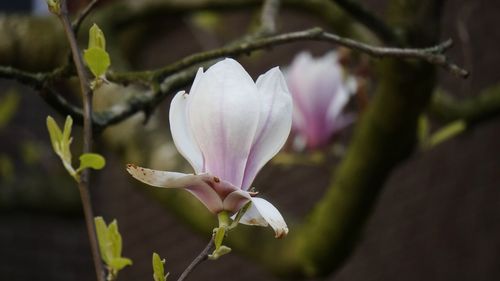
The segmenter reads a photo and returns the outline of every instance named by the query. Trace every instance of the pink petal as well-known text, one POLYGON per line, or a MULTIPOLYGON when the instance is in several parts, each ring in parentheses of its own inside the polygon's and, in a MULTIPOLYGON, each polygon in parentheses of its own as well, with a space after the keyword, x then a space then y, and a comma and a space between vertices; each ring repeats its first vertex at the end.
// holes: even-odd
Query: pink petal
POLYGON ((222 200, 218 193, 211 186, 214 182, 214 177, 207 174, 197 175, 163 171, 153 170, 136 166, 137 165, 127 164, 127 170, 133 177, 142 182, 152 186, 168 188, 182 188, 187 190, 193 194, 197 198, 213 213, 217 213, 223 210, 222 200))
POLYGON ((218 176, 236 186, 241 186, 247 160, 258 124, 260 111, 260 103, 256 86, 252 79, 239 63, 231 59, 225 59, 209 68, 201 77, 192 92, 188 110, 190 127, 202 153, 205 161, 205 171, 218 176))
POLYGON ((258 198, 254 197, 252 200, 252 205, 243 216, 240 221, 240 223, 250 225, 266 226, 270 225, 275 232, 275 238, 281 238, 285 237, 288 233, 288 228, 282 216, 278 210, 270 203, 262 198, 258 198))
POLYGON ((251 198, 249 193, 245 191, 240 190, 236 190, 231 193, 225 198, 223 202, 224 210, 228 211, 232 213, 235 213, 241 209, 251 198))
POLYGON ((341 115, 342 111, 347 104, 350 98, 350 94, 347 89, 344 85, 340 85, 340 86, 332 99, 325 117, 327 125, 327 131, 330 136, 333 131, 334 125, 337 121, 337 120, 341 115))
POLYGON ((187 107, 188 101, 190 97, 183 91, 176 94, 172 101, 170 106, 169 119, 172 137, 175 145, 180 153, 191 165, 197 174, 203 172, 203 156, 193 136, 188 122, 187 107))
POLYGON ((192 85, 190 89, 190 93, 196 92, 196 91, 198 84, 198 83, 203 75, 204 75, 203 69, 201 66, 197 71, 197 73, 194 80, 192 85))
POLYGON ((260 95, 261 107, 258 126, 246 167, 242 187, 245 191, 249 188, 259 170, 273 157, 278 153, 286 141, 291 129, 292 113, 292 100, 283 76, 278 67, 275 67, 259 77, 256 83, 260 95))
POLYGON ((304 137, 307 141, 307 145, 313 148, 323 145, 328 142, 331 136, 332 120, 336 117, 346 104, 344 83, 342 69, 338 62, 337 55, 332 51, 321 58, 315 59, 308 53, 302 53, 298 55, 291 65, 287 79, 294 101, 294 130, 304 137))

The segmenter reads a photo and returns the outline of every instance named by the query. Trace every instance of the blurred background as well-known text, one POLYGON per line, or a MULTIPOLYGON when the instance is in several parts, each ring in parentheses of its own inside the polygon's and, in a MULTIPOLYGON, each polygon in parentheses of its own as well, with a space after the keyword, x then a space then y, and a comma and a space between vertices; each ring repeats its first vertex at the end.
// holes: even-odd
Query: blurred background
MULTIPOLYGON (((500 117, 493 115, 455 136, 427 150, 418 149, 394 168, 387 177, 363 226, 355 247, 340 267, 327 276, 326 280, 500 280, 500 150, 496 148, 500 140, 500 117)), ((63 117, 49 106, 36 91, 13 81, 0 80, 0 223, 0 280, 90 280, 95 277, 77 188, 52 150, 45 124, 47 114, 55 116, 61 125, 63 117)), ((169 136, 168 113, 170 98, 166 98, 146 124, 142 112, 122 124, 107 129, 95 142, 95 148, 107 158, 105 170, 93 173, 91 191, 95 213, 108 221, 117 218, 123 239, 123 255, 132 259, 135 264, 120 272, 119 280, 152 280, 151 254, 154 250, 166 259, 167 270, 176 277, 201 250, 209 239, 209 232, 182 216, 182 208, 173 207, 187 200, 184 192, 173 190, 153 190, 132 179, 124 169, 125 163, 135 163, 156 169, 189 171, 189 166, 178 154, 169 136)), ((101 0, 95 13, 119 2, 131 9, 107 11, 106 17, 117 17, 121 22, 114 25, 120 38, 108 41, 108 48, 120 47, 118 53, 111 53, 114 70, 158 68, 192 53, 218 47, 239 37, 253 27, 259 7, 216 11, 205 10, 192 13, 172 12, 165 14, 151 12, 143 17, 128 17, 134 9, 154 1, 135 1, 101 0)), ((500 82, 499 64, 500 20, 497 15, 500 2, 488 0, 446 0, 438 27, 441 39, 454 38, 455 44, 447 55, 472 73, 465 81, 439 69, 437 87, 458 99, 474 97, 500 82)), ((308 163, 280 161, 279 157, 260 172, 254 184, 265 197, 270 198, 290 223, 304 218, 324 193, 332 176, 331 169, 341 161, 355 128, 355 123, 334 136, 332 148, 321 150, 323 161, 308 163)), ((48 71, 60 65, 65 60, 65 43, 58 30, 45 30, 52 20, 46 9, 45 1, 0 1, 0 63, 32 71, 48 71), (22 40, 12 41, 19 33, 22 40)), ((276 276, 244 254, 236 251, 218 260, 202 263, 189 280, 279 280, 276 276)), ((254 78, 276 65, 286 69, 298 52, 306 50, 317 56, 332 50, 332 44, 313 42, 297 42, 260 51, 238 59, 254 78)), ((346 35, 357 32, 335 24, 343 19, 327 21, 317 15, 283 5, 277 23, 279 32, 294 31, 317 26, 346 35)), ((367 58, 349 53, 346 67, 363 87, 363 97, 369 100, 377 83, 378 73, 367 58)), ((136 86, 125 87, 106 85, 95 93, 97 111, 145 89, 136 86)), ((361 3, 370 11, 384 19, 388 4, 385 0, 369 0, 361 3)), ((91 20, 100 24, 107 36, 112 33, 97 15, 88 20, 82 29, 82 47, 91 20)), ((73 149, 76 156, 81 146, 81 131, 75 127, 73 149)), ((359 99, 352 99, 346 109, 358 113, 364 109, 359 99)), ((71 12, 80 10, 88 1, 69 1, 71 12)), ((78 101, 78 94, 68 90, 67 99, 78 101)), ((430 118, 431 128, 436 129, 444 124, 430 118)), ((271 229, 258 229, 272 236, 271 229)))

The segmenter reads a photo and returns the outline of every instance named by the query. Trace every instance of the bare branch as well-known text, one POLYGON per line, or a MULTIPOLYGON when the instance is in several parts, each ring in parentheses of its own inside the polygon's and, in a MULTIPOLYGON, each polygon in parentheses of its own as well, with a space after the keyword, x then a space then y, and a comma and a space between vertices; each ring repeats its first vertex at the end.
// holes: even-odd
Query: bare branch
POLYGON ((98 0, 92 0, 81 12, 75 20, 71 24, 74 34, 77 34, 79 29, 81 25, 84 20, 96 5, 98 2, 98 0))
POLYGON ((48 74, 44 73, 34 73, 28 72, 11 67, 5 66, 0 66, 0 78, 8 79, 17 81, 22 84, 27 85, 33 88, 41 88, 43 85, 43 80, 44 82, 48 74))
POLYGON ((210 251, 214 244, 214 239, 212 238, 202 251, 190 264, 184 271, 180 276, 177 281, 184 281, 187 277, 194 269, 197 266, 202 262, 206 260, 210 251))
POLYGON ((243 54, 247 54, 253 51, 266 48, 298 41, 304 41, 308 40, 329 42, 355 50, 364 53, 373 57, 388 57, 404 59, 416 59, 423 60, 443 68, 455 75, 464 78, 468 76, 468 72, 455 64, 449 62, 447 58, 443 53, 452 46, 452 41, 448 40, 438 45, 427 48, 418 49, 414 48, 403 48, 381 47, 371 45, 323 31, 320 27, 307 30, 282 34, 274 36, 259 38, 249 41, 244 41, 238 44, 232 44, 226 47, 195 54, 189 56, 165 67, 159 69, 142 72, 113 73, 107 77, 112 81, 122 83, 130 83, 138 81, 160 82, 168 76, 185 68, 199 63, 218 58, 229 56, 237 56, 243 54))
POLYGON ((384 22, 362 6, 360 3, 350 0, 331 0, 348 13, 359 22, 364 26, 375 34, 380 39, 384 42, 387 43, 399 45, 399 39, 393 30, 384 22))

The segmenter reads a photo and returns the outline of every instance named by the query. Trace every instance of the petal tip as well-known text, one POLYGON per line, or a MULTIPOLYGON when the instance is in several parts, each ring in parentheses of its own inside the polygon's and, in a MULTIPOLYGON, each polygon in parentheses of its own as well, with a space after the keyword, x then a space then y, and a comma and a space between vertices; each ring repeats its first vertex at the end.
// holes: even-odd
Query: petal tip
POLYGON ((281 239, 285 238, 288 234, 289 230, 288 227, 283 227, 285 228, 277 229, 275 232, 275 238, 280 239, 281 239))
POLYGON ((126 165, 126 169, 130 174, 131 172, 131 170, 133 170, 137 169, 137 166, 134 164, 130 164, 130 163, 126 165))

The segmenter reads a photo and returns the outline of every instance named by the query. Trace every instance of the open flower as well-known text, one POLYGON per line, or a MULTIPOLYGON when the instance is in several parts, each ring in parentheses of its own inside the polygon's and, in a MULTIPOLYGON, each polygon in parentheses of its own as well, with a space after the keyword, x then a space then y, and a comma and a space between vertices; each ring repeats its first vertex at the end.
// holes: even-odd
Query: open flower
POLYGON ((342 113, 343 109, 348 102, 353 87, 354 79, 344 79, 342 68, 338 61, 337 53, 333 52, 328 53, 322 57, 315 59, 307 52, 302 52, 296 56, 287 73, 287 83, 293 98, 294 103, 293 118, 293 129, 300 143, 310 149, 321 147, 327 144, 332 136, 341 129, 353 121, 353 116, 342 113))
POLYGON ((173 140, 178 150, 194 168, 194 174, 159 171, 128 165, 127 171, 137 179, 152 186, 171 188, 184 188, 193 194, 212 212, 216 214, 225 211, 234 214, 248 202, 252 202, 251 206, 241 219, 239 223, 264 226, 270 225, 274 230, 277 238, 285 236, 288 231, 287 225, 278 210, 269 202, 261 198, 253 197, 257 194, 248 191, 258 172, 283 146, 290 132, 292 115, 292 101, 283 76, 277 67, 270 70, 254 81, 237 61, 230 59, 226 59, 215 64, 205 72, 200 68, 192 85, 190 94, 181 91, 173 98, 170 109, 170 124, 173 140))

